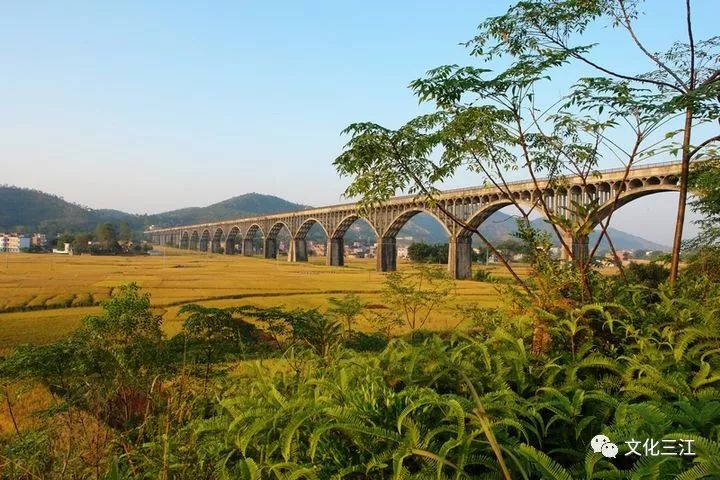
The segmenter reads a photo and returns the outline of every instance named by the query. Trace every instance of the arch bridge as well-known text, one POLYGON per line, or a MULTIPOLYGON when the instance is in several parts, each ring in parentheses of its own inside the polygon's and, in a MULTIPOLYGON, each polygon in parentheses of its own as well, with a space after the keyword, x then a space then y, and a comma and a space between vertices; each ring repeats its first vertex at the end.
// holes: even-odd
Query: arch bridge
POLYGON ((326 265, 338 266, 344 265, 344 236, 352 224, 362 218, 372 227, 377 238, 375 255, 377 271, 395 271, 397 253, 396 236, 408 220, 418 213, 425 212, 435 217, 446 228, 449 244, 449 272, 454 279, 471 278, 472 233, 455 222, 444 211, 476 228, 495 212, 513 203, 510 197, 542 214, 538 205, 541 194, 551 214, 575 218, 574 224, 582 226, 574 231, 563 231, 564 242, 576 253, 588 252, 588 237, 577 232, 590 231, 611 213, 618 192, 617 208, 643 196, 666 191, 678 191, 681 166, 679 161, 633 167, 625 180, 625 168, 605 170, 587 179, 572 176, 549 180, 532 181, 521 181, 509 183, 501 189, 487 186, 450 190, 435 195, 435 202, 428 203, 414 196, 397 196, 362 213, 357 203, 352 203, 253 217, 166 228, 154 228, 145 232, 155 244, 170 244, 180 248, 216 253, 254 255, 253 240, 258 233, 262 240, 265 258, 277 258, 278 248, 277 236, 284 226, 290 234, 288 261, 295 262, 307 261, 308 251, 306 238, 309 231, 317 222, 327 234, 326 265), (598 207, 578 221, 577 205, 586 206, 596 203, 598 207))

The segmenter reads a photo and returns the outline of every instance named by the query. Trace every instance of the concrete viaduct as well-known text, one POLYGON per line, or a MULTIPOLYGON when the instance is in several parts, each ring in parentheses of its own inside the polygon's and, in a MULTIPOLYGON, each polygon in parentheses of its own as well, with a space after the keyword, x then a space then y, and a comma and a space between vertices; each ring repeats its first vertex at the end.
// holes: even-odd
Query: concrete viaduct
MULTIPOLYGON (((604 170, 584 181, 578 177, 566 177, 552 181, 538 180, 537 185, 531 181, 521 181, 509 183, 501 189, 485 186, 444 191, 435 196, 435 202, 430 204, 414 196, 397 196, 362 213, 357 204, 352 203, 246 218, 167 228, 153 228, 145 232, 155 244, 171 244, 180 248, 217 253, 253 255, 253 239, 258 233, 263 241, 265 258, 277 258, 277 235, 284 226, 291 235, 288 260, 292 262, 308 261, 306 234, 315 223, 319 224, 327 235, 327 265, 340 266, 344 264, 344 235, 354 222, 363 217, 372 228, 377 238, 376 259, 377 271, 395 271, 397 253, 396 236, 405 223, 416 214, 424 212, 434 216, 446 229, 449 241, 449 272, 454 279, 471 278, 471 232, 454 222, 442 209, 473 227, 478 227, 495 212, 511 204, 510 195, 519 203, 542 214, 542 209, 538 208, 539 195, 543 195, 545 202, 552 213, 565 216, 574 216, 571 206, 575 204, 587 205, 596 199, 600 206, 592 218, 582 219, 594 227, 610 213, 616 193, 621 190, 617 207, 649 194, 679 190, 680 163, 671 162, 634 167, 623 184, 626 169, 604 170)), ((588 236, 579 237, 572 232, 563 232, 564 241, 574 249, 588 249, 588 236)))

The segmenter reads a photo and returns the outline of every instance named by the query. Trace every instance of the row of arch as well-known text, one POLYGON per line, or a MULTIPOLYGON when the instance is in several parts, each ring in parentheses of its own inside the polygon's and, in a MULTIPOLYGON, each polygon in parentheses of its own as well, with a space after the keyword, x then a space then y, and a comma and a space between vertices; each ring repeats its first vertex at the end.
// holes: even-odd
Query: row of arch
MULTIPOLYGON (((284 228, 294 240, 304 240, 312 227, 319 225, 328 239, 342 239, 352 224, 361 219, 368 223, 377 235, 377 230, 369 219, 356 215, 349 215, 328 235, 328 229, 321 221, 315 218, 310 218, 304 221, 294 233, 286 221, 277 221, 266 231, 260 223, 251 223, 245 232, 237 225, 226 227, 220 226, 211 228, 183 230, 177 240, 174 233, 169 241, 180 246, 180 248, 194 250, 207 251, 218 253, 221 248, 227 253, 233 253, 246 241, 251 241, 258 236, 265 240, 275 240, 284 228)), ((418 210, 414 213, 418 213, 422 210, 418 210)))
MULTIPOLYGON (((317 217, 307 217, 294 232, 289 221, 255 222, 247 224, 244 232, 241 225, 221 225, 211 228, 175 230, 161 239, 185 249, 218 253, 254 255, 253 243, 259 235, 266 258, 277 258, 277 237, 284 228, 290 236, 289 260, 294 261, 307 260, 306 238, 311 228, 317 224, 324 232, 327 238, 328 265, 343 265, 344 235, 355 222, 362 219, 371 227, 377 239, 377 249, 378 271, 394 270, 397 251, 395 239, 402 228, 412 217, 422 212, 433 216, 444 228, 449 237, 452 258, 454 249, 470 250, 472 231, 460 228, 448 221, 436 207, 429 208, 419 204, 403 205, 392 204, 380 207, 371 212, 370 218, 354 213, 334 217, 330 216, 323 221, 317 217)), ((639 198, 650 194, 677 190, 677 177, 673 175, 644 178, 634 178, 626 182, 599 182, 582 188, 578 186, 547 188, 540 192, 522 191, 512 192, 513 199, 504 193, 479 196, 470 196, 441 200, 442 206, 454 215, 465 220, 470 227, 477 228, 495 212, 516 202, 530 208, 537 207, 539 194, 543 196, 550 210, 556 214, 573 214, 573 203, 585 205, 595 200, 600 206, 593 217, 588 220, 593 228, 613 210, 639 198), (620 192, 617 202, 614 197, 620 192)), ((469 273, 469 266, 465 265, 460 270, 469 273)), ((457 257, 470 256, 457 251, 457 257)), ((536 208, 535 212, 542 214, 541 210, 536 208)), ((459 279, 468 273, 461 273, 459 279)))

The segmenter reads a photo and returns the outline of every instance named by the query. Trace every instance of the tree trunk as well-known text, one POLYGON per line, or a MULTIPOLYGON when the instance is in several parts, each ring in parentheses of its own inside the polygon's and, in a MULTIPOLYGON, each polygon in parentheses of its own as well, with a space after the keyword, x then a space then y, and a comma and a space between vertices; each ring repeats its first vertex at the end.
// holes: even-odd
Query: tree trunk
POLYGON ((671 284, 674 285, 679 273, 680 256, 684 223, 686 210, 689 173, 691 132, 692 132, 692 110, 687 107, 685 116, 684 135, 682 149, 682 162, 680 180, 680 192, 678 204, 672 253, 670 279, 671 284))

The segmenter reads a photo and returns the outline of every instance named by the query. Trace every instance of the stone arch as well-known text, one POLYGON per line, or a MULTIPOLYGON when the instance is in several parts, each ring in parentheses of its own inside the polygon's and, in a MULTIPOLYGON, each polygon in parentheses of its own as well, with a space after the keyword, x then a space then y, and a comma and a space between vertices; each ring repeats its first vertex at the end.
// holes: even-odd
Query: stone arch
POLYGON ((426 213, 433 217, 444 229, 448 235, 452 234, 446 223, 441 220, 435 212, 426 208, 418 206, 404 210, 393 219, 388 226, 382 233, 382 238, 395 238, 404 225, 414 216, 420 213, 426 213))
POLYGON ((612 188, 608 182, 602 182, 596 185, 596 189, 597 197, 600 204, 604 203, 609 200, 612 196, 612 188))
POLYGON ((629 180, 629 189, 635 189, 642 188, 644 185, 642 179, 636 178, 629 180))
POLYGON ((591 231, 605 218, 613 211, 618 209, 636 199, 652 194, 666 192, 675 192, 679 191, 679 187, 675 185, 660 184, 658 185, 646 185, 642 187, 627 190, 620 194, 615 205, 614 197, 601 204, 594 216, 589 221, 589 225, 586 224, 583 229, 587 231, 591 231))
POLYGON ((312 217, 307 219, 303 222, 295 233, 293 237, 300 239, 304 239, 309 231, 315 224, 319 224, 320 226, 328 237, 329 239, 329 234, 327 229, 323 223, 319 220, 312 217))
POLYGON ((329 236, 329 238, 334 239, 343 239, 346 233, 353 224, 357 221, 362 219, 369 225, 377 237, 379 235, 377 229, 368 218, 361 216, 357 214, 350 214, 343 218, 338 224, 329 236))
POLYGON ((264 231, 261 226, 257 223, 253 223, 248 229, 244 237, 246 239, 252 239, 259 230, 260 233, 260 237, 265 238, 265 234, 264 231))
POLYGON ((366 218, 354 213, 344 216, 328 236, 328 243, 326 253, 326 264, 332 266, 344 266, 344 251, 345 247, 344 240, 345 235, 349 229, 356 221, 361 220, 368 224, 373 231, 377 239, 378 237, 378 230, 368 218, 366 218))
POLYGON ((224 236, 224 232, 222 227, 217 227, 214 232, 212 236, 211 242, 210 249, 212 253, 220 253, 223 248, 222 239, 224 236))
MULTIPOLYGON (((514 204, 510 199, 502 199, 483 206, 483 208, 474 213, 470 218, 466 220, 466 224, 473 229, 478 229, 488 218, 501 209, 514 204)), ((465 238, 471 237, 474 233, 473 231, 465 229, 461 229, 458 234, 458 237, 465 238)), ((527 208, 529 211, 533 209, 533 205, 529 201, 521 200, 516 202, 527 208)), ((542 215, 542 208, 537 211, 542 215)))
POLYGON ((406 209, 395 216, 379 237, 376 247, 377 270, 385 272, 396 270, 397 260, 397 246, 396 239, 397 235, 402 228, 411 218, 420 213, 424 213, 428 214, 441 224, 450 239, 452 236, 452 232, 446 223, 441 220, 435 212, 420 205, 415 205, 406 209))
MULTIPOLYGON (((295 262, 303 262, 308 260, 309 249, 308 248, 308 243, 306 239, 308 233, 313 226, 317 224, 321 227, 325 234, 326 238, 329 238, 328 230, 324 224, 318 219, 314 217, 311 217, 304 220, 297 230, 293 234, 291 240, 290 249, 288 253, 288 260, 295 262)), ((325 253, 327 256, 327 245, 326 243, 325 253)), ((318 249, 322 250, 322 246, 318 247, 318 249)))
POLYGON ((211 235, 209 229, 204 229, 200 237, 199 248, 200 251, 206 252, 209 250, 211 239, 211 235))
POLYGON ((662 178, 662 184, 665 185, 672 185, 677 186, 679 182, 679 177, 678 177, 674 175, 668 175, 662 178))
POLYGON ((277 221, 271 227, 268 232, 267 238, 275 239, 280 232, 284 227, 290 235, 292 235, 292 231, 290 227, 286 222, 282 221, 277 221))
POLYGON ((292 241, 292 231, 289 225, 285 222, 280 220, 274 223, 268 231, 267 235, 264 240, 264 254, 265 258, 276 259, 278 254, 279 246, 277 238, 279 233, 284 229, 285 229, 290 237, 290 241, 292 241))
POLYGON ((190 250, 198 250, 199 238, 199 234, 197 230, 193 230, 190 236, 189 245, 190 250))
POLYGON ((257 223, 253 223, 247 230, 243 238, 243 244, 242 251, 244 256, 253 256, 255 251, 255 245, 254 241, 257 233, 259 232, 260 234, 261 245, 260 249, 264 250, 264 239, 266 238, 265 233, 261 225, 257 223))
POLYGON ((188 232, 184 230, 181 234, 180 239, 180 245, 179 245, 181 249, 188 249, 189 247, 190 238, 188 232))
POLYGON ((237 225, 230 228, 225 241, 225 254, 233 254, 237 253, 238 246, 240 245, 239 239, 241 238, 242 234, 240 229, 237 225))

